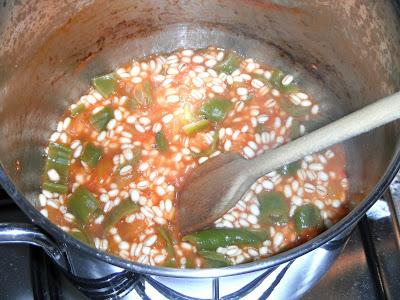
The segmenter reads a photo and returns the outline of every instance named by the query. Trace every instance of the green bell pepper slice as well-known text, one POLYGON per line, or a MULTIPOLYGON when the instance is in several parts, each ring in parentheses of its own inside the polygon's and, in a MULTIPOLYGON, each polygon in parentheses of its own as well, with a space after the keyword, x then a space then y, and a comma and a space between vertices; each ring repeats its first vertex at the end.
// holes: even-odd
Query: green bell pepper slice
POLYGON ((224 267, 232 265, 232 263, 225 255, 212 251, 203 250, 198 252, 200 256, 202 256, 204 259, 208 267, 215 268, 224 267))
POLYGON ((287 75, 281 71, 277 69, 276 69, 272 71, 271 77, 269 80, 270 84, 275 88, 281 92, 286 93, 293 93, 297 91, 298 90, 297 86, 293 83, 291 83, 287 85, 283 85, 282 82, 283 78, 287 75))
POLYGON ((153 102, 152 89, 151 84, 149 80, 144 80, 143 82, 135 87, 134 94, 134 100, 144 106, 148 106, 153 102))
POLYGON ((299 118, 299 117, 303 117, 309 114, 309 108, 304 106, 299 105, 295 105, 288 97, 284 97, 280 99, 278 103, 281 109, 283 110, 291 116, 299 118))
POLYGON ((233 107, 233 103, 226 99, 212 98, 204 103, 201 107, 200 110, 200 114, 210 121, 219 122, 223 121, 233 107))
POLYGON ((52 182, 47 182, 47 181, 43 183, 42 188, 44 190, 55 193, 63 194, 67 192, 68 190, 68 189, 67 185, 54 183, 52 182))
POLYGON ((70 161, 72 156, 72 150, 65 146, 55 143, 51 143, 48 148, 47 158, 44 173, 44 182, 42 188, 47 191, 59 193, 66 193, 67 191, 68 178, 70 161), (48 170, 54 169, 58 174, 60 178, 58 182, 53 182, 48 176, 48 170))
POLYGON ((184 125, 182 128, 185 134, 188 135, 192 135, 201 131, 207 128, 211 124, 209 120, 200 120, 184 125))
POLYGON ((95 212, 98 207, 98 202, 94 195, 84 186, 79 186, 69 199, 67 206, 68 211, 75 216, 78 221, 84 225, 88 223, 91 215, 95 212))
POLYGON ((285 176, 294 176, 297 172, 297 170, 301 168, 301 161, 299 160, 300 161, 296 161, 289 164, 285 165, 277 170, 278 173, 285 176))
POLYGON ((168 150, 169 148, 168 140, 167 140, 165 135, 164 133, 160 131, 155 134, 155 140, 157 148, 160 152, 164 152, 168 150))
POLYGON ((255 128, 254 131, 255 129, 255 133, 262 134, 262 133, 267 131, 266 130, 265 124, 262 124, 258 123, 255 128))
POLYGON ((137 110, 140 106, 140 104, 136 98, 129 98, 126 102, 126 106, 129 111, 133 112, 137 110))
POLYGON ((213 67, 214 70, 219 73, 225 73, 229 75, 231 74, 240 67, 240 62, 239 58, 235 53, 231 52, 222 60, 222 61, 213 67))
POLYGON ((118 206, 114 207, 106 218, 104 222, 104 233, 107 234, 112 227, 116 224, 122 219, 132 213, 139 211, 139 205, 133 202, 128 198, 120 202, 118 206))
POLYGON ((189 122, 195 122, 196 120, 195 116, 194 116, 192 111, 191 109, 191 105, 189 103, 185 103, 184 106, 184 119, 189 122))
POLYGON ((275 225, 282 226, 287 224, 289 220, 289 207, 284 198, 284 194, 277 192, 263 192, 258 195, 258 199, 260 204, 260 215, 259 220, 263 223, 269 225, 275 225))
POLYGON ((100 131, 103 131, 106 127, 108 123, 113 117, 113 110, 111 107, 107 106, 108 107, 105 107, 96 113, 91 116, 90 121, 93 126, 100 131))
POLYGON ((215 250, 219 247, 225 247, 231 245, 257 245, 268 238, 269 233, 265 230, 253 230, 241 228, 213 228, 192 233, 183 237, 182 240, 189 242, 195 245, 198 249, 203 250, 215 250))
POLYGON ((93 87, 104 97, 106 98, 114 94, 118 86, 117 80, 117 76, 113 73, 109 74, 108 74, 100 76, 94 77, 91 82, 93 87))
POLYGON ((103 153, 102 148, 94 145, 93 143, 89 142, 90 143, 86 144, 84 148, 82 153, 81 160, 88 164, 91 168, 95 168, 102 157, 103 153))
POLYGON ((316 228, 323 226, 323 221, 320 214, 320 210, 313 204, 309 203, 298 207, 295 212, 293 217, 296 229, 296 231, 300 233, 307 229, 316 228))
POLYGON ((173 246, 173 242, 170 235, 169 231, 165 228, 161 226, 155 228, 155 231, 157 231, 165 241, 166 243, 166 250, 168 254, 167 260, 165 261, 164 266, 169 267, 175 267, 176 265, 175 251, 173 246))
POLYGON ((76 239, 77 239, 82 242, 90 246, 94 247, 95 245, 92 237, 91 237, 83 231, 79 230, 75 230, 70 232, 70 234, 76 239))
POLYGON ((209 149, 199 152, 201 153, 196 153, 192 152, 192 156, 197 158, 198 157, 209 156, 214 153, 217 149, 218 148, 219 136, 218 130, 217 128, 214 132, 212 139, 212 143, 210 145, 209 149))
POLYGON ((84 104, 80 104, 76 106, 75 107, 70 109, 71 116, 73 116, 73 117, 83 112, 86 108, 84 104))

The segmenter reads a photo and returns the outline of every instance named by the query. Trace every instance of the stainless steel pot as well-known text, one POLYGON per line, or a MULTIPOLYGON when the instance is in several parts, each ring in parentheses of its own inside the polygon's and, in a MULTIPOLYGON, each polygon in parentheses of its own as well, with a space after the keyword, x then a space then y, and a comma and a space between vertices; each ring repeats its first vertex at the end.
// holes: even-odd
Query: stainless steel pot
MULTIPOLYGON (((43 159, 43 149, 58 117, 74 100, 87 89, 92 76, 108 71, 132 58, 185 47, 198 48, 214 45, 236 50, 241 53, 280 68, 292 71, 306 90, 320 99, 324 113, 332 119, 361 107, 400 88, 400 41, 399 2, 393 1, 351 0, 347 1, 275 0, 142 1, 138 0, 107 1, 81 0, 54 1, 48 0, 11 2, 3 0, 0 10, 0 153, 1 160, 0 181, 5 189, 36 226, 8 224, 0 225, 0 243, 29 243, 41 246, 83 289, 92 286, 117 286, 134 282, 135 277, 133 272, 164 277, 217 278, 255 272, 271 273, 285 271, 278 283, 283 287, 281 296, 299 296, 327 270, 344 245, 348 235, 356 223, 387 187, 399 166, 399 123, 391 124, 354 139, 345 145, 348 158, 347 171, 350 178, 350 195, 354 209, 340 222, 316 238, 301 246, 262 261, 226 268, 211 270, 183 270, 145 266, 111 256, 82 244, 51 223, 36 210, 43 159)), ((279 286, 271 280, 272 290, 279 290, 279 286)))

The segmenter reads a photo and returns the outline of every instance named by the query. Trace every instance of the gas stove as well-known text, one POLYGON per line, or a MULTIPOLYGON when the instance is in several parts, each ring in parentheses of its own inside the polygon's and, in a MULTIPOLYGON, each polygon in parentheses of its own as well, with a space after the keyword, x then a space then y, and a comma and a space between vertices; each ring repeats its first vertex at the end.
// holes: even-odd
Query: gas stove
MULTIPOLYGON (((356 227, 351 236, 346 247, 333 266, 321 279, 318 284, 312 288, 304 295, 303 299, 373 299, 400 299, 400 234, 399 227, 400 205, 400 175, 398 175, 382 198, 378 200, 356 227)), ((0 247, 0 283, 0 299, 78 299, 101 298, 101 292, 94 290, 90 293, 83 294, 68 280, 50 260, 43 251, 36 247, 23 245, 6 245, 0 247)), ((153 276, 139 276, 126 283, 124 289, 118 291, 118 294, 108 293, 108 297, 127 299, 240 299, 244 298, 253 299, 267 299, 271 294, 270 285, 263 282, 266 276, 265 271, 260 271, 258 275, 252 277, 244 284, 236 282, 224 282, 223 278, 218 280, 206 279, 201 283, 190 284, 190 279, 178 289, 170 289, 172 283, 153 276)), ((30 222, 4 191, 0 191, 0 222, 30 222)), ((279 279, 280 274, 288 270, 289 263, 278 272, 275 280, 279 279)))

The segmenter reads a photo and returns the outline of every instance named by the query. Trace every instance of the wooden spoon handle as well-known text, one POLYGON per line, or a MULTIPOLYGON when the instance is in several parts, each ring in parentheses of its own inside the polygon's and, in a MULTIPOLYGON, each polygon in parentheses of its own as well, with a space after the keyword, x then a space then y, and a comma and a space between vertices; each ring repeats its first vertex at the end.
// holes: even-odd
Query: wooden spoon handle
POLYGON ((395 120, 400 117, 400 91, 394 94, 371 104, 344 117, 308 134, 280 147, 265 152, 252 160, 248 161, 246 168, 247 173, 253 177, 258 178, 269 172, 289 163, 300 159, 309 154, 320 151, 334 144, 339 143, 348 139, 395 120))

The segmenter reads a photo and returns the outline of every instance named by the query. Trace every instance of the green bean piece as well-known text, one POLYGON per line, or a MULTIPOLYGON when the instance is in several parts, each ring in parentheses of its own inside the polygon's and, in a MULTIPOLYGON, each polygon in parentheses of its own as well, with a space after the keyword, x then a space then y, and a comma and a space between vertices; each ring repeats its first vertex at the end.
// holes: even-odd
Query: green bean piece
POLYGON ((298 207, 295 212, 293 218, 295 223, 296 231, 300 233, 308 229, 321 227, 323 224, 322 217, 321 219, 320 210, 313 204, 309 203, 298 207))
POLYGON ((68 190, 67 185, 54 183, 52 182, 44 182, 42 186, 43 190, 45 190, 50 192, 63 194, 67 192, 68 190))
POLYGON ((69 199, 67 207, 69 212, 75 216, 78 221, 84 225, 88 223, 90 216, 95 212, 98 207, 98 203, 97 200, 91 192, 84 186, 79 186, 69 199))
POLYGON ((164 133, 160 131, 155 134, 155 140, 157 148, 160 152, 164 152, 168 150, 169 148, 169 144, 164 133))
POLYGON ((219 122, 224 120, 231 109, 232 109, 233 105, 229 100, 216 98, 212 98, 204 103, 201 107, 200 110, 200 114, 210 121, 219 122))
POLYGON ((114 207, 106 218, 104 222, 104 233, 107 234, 111 228, 117 224, 120 220, 133 213, 137 211, 139 211, 139 205, 133 202, 128 198, 127 198, 123 200, 122 200, 118 206, 114 207))
POLYGON ((287 176, 293 176, 297 174, 297 170, 301 168, 301 161, 299 160, 286 165, 285 165, 276 171, 282 175, 287 176))
POLYGON ((134 99, 139 103, 144 106, 148 106, 153 102, 152 89, 151 84, 149 80, 144 80, 141 84, 137 85, 134 91, 134 99))
POLYGON ((102 148, 94 145, 93 143, 89 142, 90 143, 86 144, 82 153, 81 160, 88 164, 90 168, 95 168, 102 157, 103 153, 102 148))
POLYGON ((205 129, 210 126, 210 121, 208 120, 198 120, 200 121, 196 121, 183 126, 183 128, 182 128, 185 134, 190 135, 192 135, 201 131, 205 129))
POLYGON ((200 231, 187 235, 182 238, 182 241, 186 241, 194 244, 200 250, 208 250, 212 251, 217 249, 219 247, 225 247, 231 245, 257 245, 268 238, 268 232, 265 230, 253 230, 241 228, 213 228, 200 231))
POLYGON ((277 192, 263 192, 258 195, 258 199, 260 204, 260 215, 259 219, 262 223, 270 225, 275 225, 282 226, 287 224, 289 220, 289 207, 284 198, 284 194, 277 192))
POLYGON ((44 178, 43 189, 51 192, 62 193, 67 193, 67 188, 68 180, 69 166, 72 154, 72 150, 65 146, 53 143, 48 146, 47 160, 46 161, 44 178), (52 169, 56 171, 59 176, 59 181, 55 182, 48 177, 48 171, 52 169))
POLYGON ((113 117, 113 110, 111 107, 107 106, 108 107, 105 107, 98 112, 91 116, 90 121, 93 126, 100 131, 103 131, 106 127, 108 123, 113 117))
POLYGON ((89 235, 84 232, 80 230, 75 230, 70 232, 70 234, 76 239, 77 239, 82 242, 90 246, 94 246, 95 245, 93 239, 89 235))
POLYGON ((167 267, 175 267, 176 265, 175 252, 173 245, 173 242, 170 235, 169 231, 165 228, 161 226, 157 227, 155 229, 162 237, 165 240, 166 244, 166 250, 168 254, 168 258, 164 264, 167 267))
POLYGON ((115 74, 111 73, 112 74, 108 74, 100 76, 94 77, 92 80, 92 84, 95 89, 104 97, 106 98, 114 94, 118 86, 117 82, 117 78, 115 74))
POLYGON ((230 52, 222 61, 212 68, 217 72, 220 73, 224 73, 229 75, 231 74, 240 67, 240 61, 237 55, 232 52, 230 52))
POLYGON ((205 260, 206 263, 208 267, 215 268, 224 267, 232 265, 232 262, 224 255, 216 252, 204 250, 198 252, 205 260))
POLYGON ((76 106, 75 107, 70 109, 71 115, 72 116, 74 117, 75 116, 83 112, 86 108, 84 104, 80 104, 76 106))

